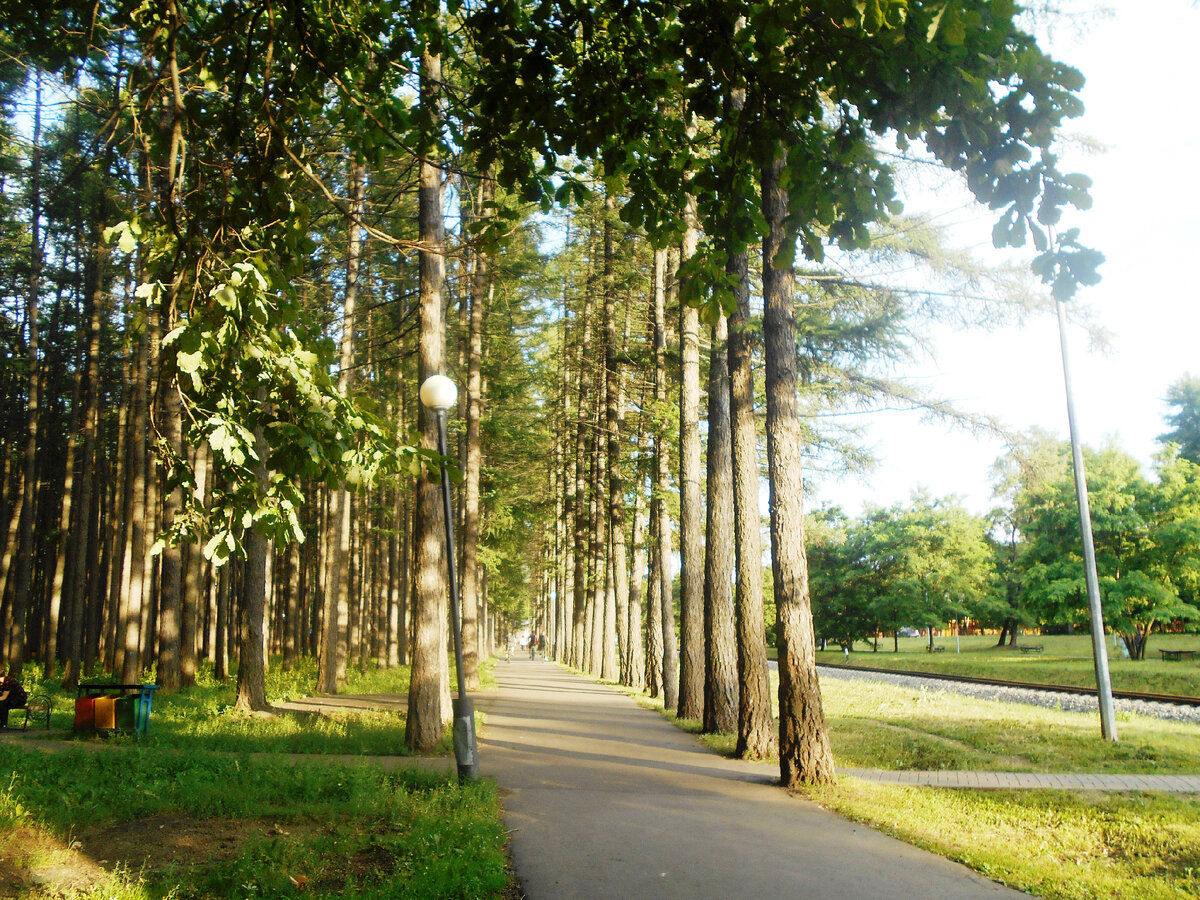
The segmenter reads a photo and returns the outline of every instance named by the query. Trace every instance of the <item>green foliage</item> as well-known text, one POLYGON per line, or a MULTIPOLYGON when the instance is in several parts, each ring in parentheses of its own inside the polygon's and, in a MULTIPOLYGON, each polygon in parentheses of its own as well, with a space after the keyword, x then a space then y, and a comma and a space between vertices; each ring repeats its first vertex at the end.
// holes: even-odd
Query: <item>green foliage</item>
MULTIPOLYGON (((1196 501, 1200 468, 1183 459, 1165 455, 1158 460, 1158 481, 1145 479, 1136 460, 1111 445, 1097 452, 1086 449, 1084 455, 1097 565, 1105 622, 1120 632, 1132 657, 1144 658, 1147 639, 1154 627, 1177 620, 1191 621, 1200 618, 1196 597, 1198 549, 1194 539, 1200 531, 1200 504, 1196 501)), ((1029 480, 1016 495, 1014 517, 1022 536, 1021 562, 1025 596, 1042 622, 1087 622, 1086 592, 1073 477, 1067 467, 1068 447, 1060 443, 1057 475, 1044 480, 1029 480)))
POLYGON ((894 633, 903 625, 936 625, 967 615, 985 598, 990 559, 984 537, 984 524, 952 500, 932 500, 918 492, 909 505, 869 511, 859 522, 849 522, 836 511, 810 516, 809 552, 815 629, 820 636, 848 644, 883 631, 894 633))
POLYGON ((1200 464, 1200 378, 1189 375, 1184 375, 1169 387, 1165 400, 1167 404, 1175 410, 1165 418, 1171 430, 1159 436, 1158 440, 1166 444, 1178 444, 1180 456, 1194 463, 1200 464))
MULTIPOLYGON (((785 145, 789 233, 797 235, 805 256, 820 262, 826 238, 842 249, 863 248, 871 241, 867 225, 898 210, 893 174, 878 152, 876 137, 895 132, 902 146, 919 138, 940 162, 963 175, 974 194, 998 213, 997 246, 1020 246, 1030 234, 1039 253, 1037 271, 1062 298, 1094 280, 1099 255, 1078 245, 1076 231, 1056 232, 1063 206, 1088 206, 1086 177, 1061 173, 1050 147, 1056 127, 1079 111, 1080 73, 1048 58, 1016 24, 1016 5, 981 2, 913 4, 882 2, 803 5, 713 3, 546 5, 501 4, 466 18, 467 31, 477 54, 490 62, 492 77, 474 84, 470 104, 482 114, 467 139, 485 162, 496 160, 503 185, 521 185, 531 199, 547 197, 555 159, 564 154, 602 161, 607 179, 627 185, 630 196, 622 217, 662 245, 681 232, 685 192, 695 197, 704 240, 683 274, 686 302, 730 306, 724 260, 762 236, 751 171, 785 145), (728 106, 733 92, 745 92, 739 108, 728 106), (692 114, 706 125, 689 130, 692 114)), ((785 240, 779 265, 789 265, 795 244, 785 240)))

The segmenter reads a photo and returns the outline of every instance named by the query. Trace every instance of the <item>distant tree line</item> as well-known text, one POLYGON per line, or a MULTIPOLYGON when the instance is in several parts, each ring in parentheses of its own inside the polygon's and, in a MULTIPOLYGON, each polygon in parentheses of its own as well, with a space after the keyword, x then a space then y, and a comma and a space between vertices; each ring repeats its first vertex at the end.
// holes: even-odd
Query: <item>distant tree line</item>
MULTIPOLYGON (((918 492, 907 504, 869 510, 853 520, 834 508, 813 513, 809 535, 815 627, 819 638, 848 645, 886 635, 895 639, 901 627, 928 629, 931 646, 933 629, 961 621, 999 631, 998 643, 1016 643, 1019 629, 1071 629, 1088 626, 1088 608, 1069 444, 1037 431, 1019 440, 995 466, 997 495, 1005 502, 986 516, 973 516, 952 499, 935 499, 918 492)), ((1138 462, 1113 444, 1084 453, 1105 625, 1119 635, 1130 658, 1144 659, 1150 633, 1168 628, 1194 628, 1200 619, 1200 464, 1186 456, 1173 430, 1148 477, 1138 462)), ((1195 411, 1185 403, 1172 421, 1195 411)), ((1179 406, 1178 384, 1167 398, 1179 406)))

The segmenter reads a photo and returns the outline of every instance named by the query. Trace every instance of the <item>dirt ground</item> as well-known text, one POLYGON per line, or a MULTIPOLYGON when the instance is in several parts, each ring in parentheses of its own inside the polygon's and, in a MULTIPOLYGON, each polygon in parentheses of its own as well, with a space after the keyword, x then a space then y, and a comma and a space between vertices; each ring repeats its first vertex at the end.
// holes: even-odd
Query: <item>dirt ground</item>
POLYGON ((14 829, 0 843, 0 898, 44 898, 65 896, 88 888, 106 873, 119 869, 133 873, 159 874, 172 870, 180 871, 234 858, 247 842, 257 837, 290 836, 294 826, 285 829, 267 820, 199 820, 175 816, 159 816, 108 826, 83 829, 67 844, 25 829, 14 829))

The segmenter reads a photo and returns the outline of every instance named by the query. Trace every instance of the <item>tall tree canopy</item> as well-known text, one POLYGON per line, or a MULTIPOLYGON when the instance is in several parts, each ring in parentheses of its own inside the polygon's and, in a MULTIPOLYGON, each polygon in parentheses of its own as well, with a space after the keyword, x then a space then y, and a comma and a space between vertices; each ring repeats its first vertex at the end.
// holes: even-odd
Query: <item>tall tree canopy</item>
POLYGON ((1178 444, 1180 455, 1194 463, 1200 463, 1200 378, 1189 375, 1185 375, 1169 387, 1165 400, 1174 410, 1165 417, 1170 430, 1159 436, 1159 442, 1178 444))

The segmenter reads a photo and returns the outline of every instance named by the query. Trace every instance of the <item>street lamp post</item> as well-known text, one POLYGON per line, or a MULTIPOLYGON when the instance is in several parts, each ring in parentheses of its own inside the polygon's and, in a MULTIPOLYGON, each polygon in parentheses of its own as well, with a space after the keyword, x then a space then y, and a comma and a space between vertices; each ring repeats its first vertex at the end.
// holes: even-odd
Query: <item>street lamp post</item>
POLYGON ((457 388, 450 379, 442 375, 432 375, 423 382, 420 389, 420 398, 423 405, 435 414, 438 428, 438 449, 442 458, 440 465, 445 527, 447 562, 458 697, 453 702, 453 743, 460 782, 475 781, 478 776, 473 700, 466 695, 462 643, 462 627, 456 570, 456 556, 449 476, 445 462, 447 454, 446 413, 457 402, 457 388))

